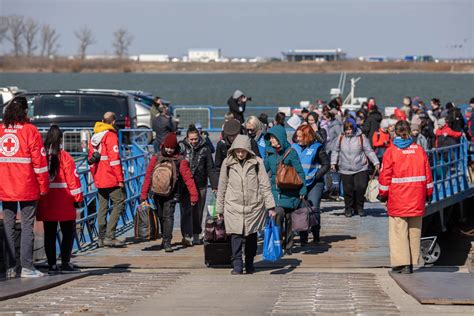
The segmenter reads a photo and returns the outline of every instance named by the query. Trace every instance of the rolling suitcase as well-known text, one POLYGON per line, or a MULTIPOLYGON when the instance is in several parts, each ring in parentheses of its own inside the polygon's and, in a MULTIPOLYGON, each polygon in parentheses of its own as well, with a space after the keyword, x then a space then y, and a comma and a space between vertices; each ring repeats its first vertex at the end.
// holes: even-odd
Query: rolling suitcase
POLYGON ((207 267, 231 267, 231 259, 232 253, 230 240, 223 242, 212 242, 204 241, 204 253, 205 263, 207 267))

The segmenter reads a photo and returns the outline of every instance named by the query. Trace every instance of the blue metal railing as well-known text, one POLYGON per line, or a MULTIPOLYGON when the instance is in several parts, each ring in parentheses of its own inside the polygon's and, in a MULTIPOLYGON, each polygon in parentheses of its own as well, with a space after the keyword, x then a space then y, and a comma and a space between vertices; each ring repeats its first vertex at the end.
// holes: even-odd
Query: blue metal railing
POLYGON ((469 143, 463 136, 458 144, 446 147, 432 149, 427 152, 430 162, 434 185, 433 198, 432 202, 437 202, 469 189, 468 172, 468 149, 469 143))

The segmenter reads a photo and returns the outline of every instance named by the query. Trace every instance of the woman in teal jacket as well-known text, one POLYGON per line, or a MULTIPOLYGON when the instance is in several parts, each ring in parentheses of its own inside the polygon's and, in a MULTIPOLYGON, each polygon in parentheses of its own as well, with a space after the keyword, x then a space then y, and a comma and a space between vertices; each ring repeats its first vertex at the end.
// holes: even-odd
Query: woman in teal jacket
POLYGON ((276 220, 283 228, 283 221, 286 216, 287 222, 287 226, 285 230, 285 236, 283 244, 287 255, 291 255, 294 235, 291 228, 291 214, 299 205, 301 199, 305 197, 307 193, 307 189, 304 183, 305 175, 297 153, 291 146, 287 139, 286 131, 284 127, 277 125, 269 129, 265 137, 269 142, 266 147, 267 157, 264 161, 265 167, 267 172, 271 171, 271 186, 273 195, 277 206, 276 211, 276 220), (290 152, 284 160, 283 163, 294 167, 303 183, 302 188, 295 190, 281 189, 276 186, 276 176, 279 163, 288 149, 290 152))

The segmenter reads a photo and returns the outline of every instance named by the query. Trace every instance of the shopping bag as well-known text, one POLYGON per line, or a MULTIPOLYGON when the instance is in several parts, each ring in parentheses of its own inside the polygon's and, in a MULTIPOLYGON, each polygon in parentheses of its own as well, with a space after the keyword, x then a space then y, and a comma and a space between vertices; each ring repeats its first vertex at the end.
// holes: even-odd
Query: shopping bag
POLYGON ((379 192, 379 183, 378 179, 375 178, 375 173, 374 173, 369 180, 365 195, 366 200, 373 203, 378 201, 377 197, 379 192))
POLYGON ((207 208, 208 208, 208 216, 215 218, 217 216, 216 203, 216 198, 215 194, 212 194, 209 200, 207 208))
POLYGON ((274 219, 270 217, 270 220, 268 220, 264 230, 264 236, 263 253, 262 255, 264 260, 272 261, 273 262, 278 260, 282 257, 283 253, 280 238, 281 234, 280 231, 280 227, 276 225, 274 219))

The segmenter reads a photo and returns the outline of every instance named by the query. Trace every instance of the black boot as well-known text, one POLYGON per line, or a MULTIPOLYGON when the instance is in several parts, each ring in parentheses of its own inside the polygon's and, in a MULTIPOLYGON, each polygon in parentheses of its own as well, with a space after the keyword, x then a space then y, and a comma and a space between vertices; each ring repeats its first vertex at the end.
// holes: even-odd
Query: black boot
POLYGON ((352 209, 345 209, 344 215, 347 217, 352 217, 352 209))
POLYGON ((251 274, 255 273, 255 268, 253 260, 249 261, 246 260, 245 267, 246 274, 251 274))
POLYGON ((171 242, 169 241, 164 241, 162 245, 162 249, 163 248, 165 252, 170 253, 174 251, 171 245, 171 242))

